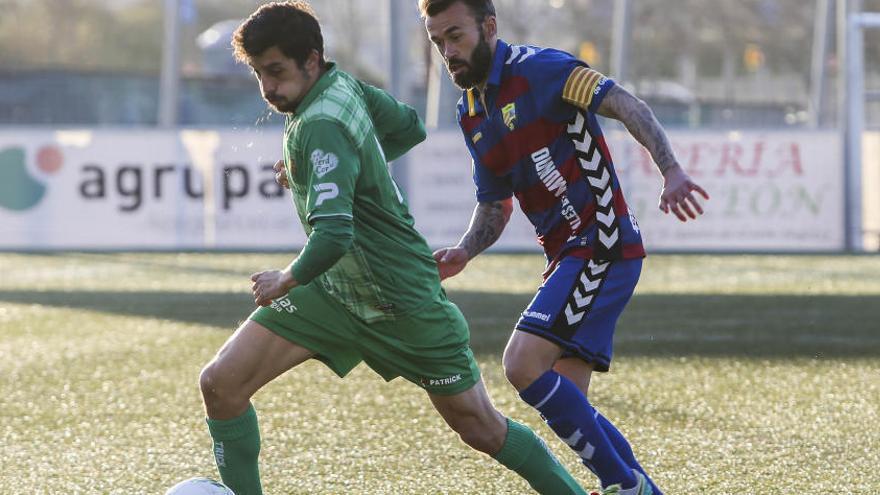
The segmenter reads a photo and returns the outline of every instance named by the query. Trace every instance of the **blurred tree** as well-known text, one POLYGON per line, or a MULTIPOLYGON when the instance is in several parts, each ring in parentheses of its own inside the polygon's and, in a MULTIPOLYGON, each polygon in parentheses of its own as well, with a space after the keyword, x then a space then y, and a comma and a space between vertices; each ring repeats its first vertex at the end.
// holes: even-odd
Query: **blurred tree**
POLYGON ((325 0, 313 3, 321 21, 325 40, 325 49, 330 57, 339 63, 342 68, 374 84, 385 85, 388 81, 387 73, 389 66, 387 55, 388 6, 386 1, 375 1, 369 2, 346 0, 325 0))
MULTIPOLYGON (((630 72, 633 80, 670 79, 687 82, 704 77, 728 78, 747 74, 743 55, 748 45, 759 47, 765 59, 760 72, 797 75, 808 80, 815 1, 798 0, 742 0, 712 3, 702 0, 631 0, 632 16, 630 72)), ((45 68, 67 68, 130 71, 157 73, 160 66, 162 34, 162 0, 0 0, 0 66, 8 69, 45 68)), ((615 0, 497 0, 501 36, 511 42, 553 46, 578 55, 583 42, 590 42, 600 56, 597 68, 608 72, 612 19, 615 0)), ((386 68, 387 0, 313 0, 324 26, 332 56, 361 77, 381 82, 386 68)), ((244 18, 263 2, 259 0, 189 0, 190 22, 183 25, 182 63, 185 69, 197 74, 201 54, 195 43, 196 36, 218 21, 244 18)), ((880 34, 875 30, 867 34, 868 67, 880 67, 880 34)), ((865 11, 880 11, 880 0, 862 0, 865 11)), ((414 17, 414 29, 422 28, 414 17)))
POLYGON ((760 47, 768 70, 779 73, 795 72, 808 75, 815 3, 801 0, 740 0, 736 2, 706 2, 699 0, 676 0, 674 12, 670 10, 670 2, 663 0, 642 0, 634 3, 633 42, 634 74, 673 77, 680 75, 683 65, 695 64, 697 76, 719 76, 730 77, 745 72, 745 65, 742 56, 748 46, 760 47))
POLYGON ((14 69, 47 68, 109 69, 139 71, 158 71, 162 32, 161 12, 156 6, 157 2, 132 2, 120 8, 98 0, 67 0, 63 2, 52 0, 5 0, 0 11, 0 65, 14 69))
MULTIPOLYGON (((163 1, 156 0, 0 0, 0 65, 14 69, 55 68, 131 71, 155 73, 160 68, 163 30, 163 1)), ((214 23, 228 19, 243 19, 263 2, 256 0, 191 0, 188 6, 189 23, 182 23, 182 64, 186 67, 198 66, 200 55, 195 43, 195 37, 214 23)))

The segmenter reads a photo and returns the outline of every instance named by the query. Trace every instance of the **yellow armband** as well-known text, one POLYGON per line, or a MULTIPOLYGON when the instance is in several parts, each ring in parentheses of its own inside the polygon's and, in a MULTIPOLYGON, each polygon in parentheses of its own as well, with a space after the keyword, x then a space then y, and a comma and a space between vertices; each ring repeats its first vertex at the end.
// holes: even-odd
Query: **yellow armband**
POLYGON ((568 79, 564 87, 562 97, 564 101, 583 109, 588 109, 591 103, 597 87, 606 77, 599 72, 590 68, 584 67, 576 67, 570 74, 568 79))

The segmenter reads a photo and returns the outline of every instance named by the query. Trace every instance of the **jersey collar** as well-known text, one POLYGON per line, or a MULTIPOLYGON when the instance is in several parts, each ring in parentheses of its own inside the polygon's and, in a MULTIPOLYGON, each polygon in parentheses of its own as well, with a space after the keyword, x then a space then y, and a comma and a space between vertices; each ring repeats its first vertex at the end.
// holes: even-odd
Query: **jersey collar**
POLYGON ((508 56, 511 46, 499 38, 497 41, 491 71, 486 85, 500 86, 503 68, 505 64, 505 61, 508 56))
POLYGON ((326 66, 327 70, 315 83, 297 107, 294 112, 295 115, 300 114, 308 108, 312 102, 314 102, 322 92, 330 86, 336 79, 338 75, 338 71, 335 62, 327 62, 326 66))
MULTIPOLYGON (((510 50, 509 44, 499 38, 496 42, 495 51, 489 76, 487 82, 487 87, 492 86, 496 87, 500 86, 503 68, 506 59, 510 50)), ((476 97, 476 89, 470 88, 465 91, 465 100, 467 104, 468 115, 472 117, 477 115, 480 111, 479 104, 476 97)))

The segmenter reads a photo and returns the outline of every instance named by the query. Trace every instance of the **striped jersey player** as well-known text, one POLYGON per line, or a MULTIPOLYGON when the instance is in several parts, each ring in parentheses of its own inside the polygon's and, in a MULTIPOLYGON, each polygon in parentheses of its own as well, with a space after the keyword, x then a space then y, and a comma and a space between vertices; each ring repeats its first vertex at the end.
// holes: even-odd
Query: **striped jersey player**
POLYGON ((551 268, 565 255, 585 259, 610 260, 642 258, 645 254, 635 218, 629 211, 615 173, 613 163, 596 117, 596 109, 615 83, 565 52, 528 46, 510 45, 499 39, 485 94, 472 87, 466 90, 458 108, 459 123, 474 161, 474 174, 478 202, 483 203, 516 197, 522 210, 534 226, 551 268))
POLYGON ((604 494, 646 495, 662 493, 634 457, 632 448, 617 428, 594 408, 587 396, 592 371, 608 371, 612 357, 612 342, 616 322, 636 287, 645 253, 638 224, 627 206, 597 116, 619 119, 636 139, 650 151, 665 180, 659 207, 684 221, 703 212, 693 193, 707 195, 680 167, 663 130, 648 106, 610 79, 563 51, 526 45, 509 44, 498 38, 495 10, 491 0, 419 0, 428 36, 444 59, 451 78, 464 91, 458 106, 458 118, 465 143, 472 156, 477 205, 470 225, 457 246, 435 251, 442 279, 459 273, 470 260, 497 240, 510 217, 514 196, 533 226, 547 259, 544 281, 530 304, 523 312, 508 343, 503 361, 507 378, 526 402, 538 410, 554 432, 577 453, 583 463, 598 477, 604 494))

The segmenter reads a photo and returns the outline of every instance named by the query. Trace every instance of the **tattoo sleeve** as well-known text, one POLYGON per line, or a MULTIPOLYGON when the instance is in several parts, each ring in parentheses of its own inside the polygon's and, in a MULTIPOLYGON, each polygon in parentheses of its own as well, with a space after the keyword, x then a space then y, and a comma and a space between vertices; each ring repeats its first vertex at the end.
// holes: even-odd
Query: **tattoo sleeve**
POLYGON ((512 199, 483 203, 479 203, 475 208, 467 231, 460 240, 458 245, 466 250, 470 259, 476 256, 497 241, 504 229, 510 217, 512 210, 512 199))
POLYGON ((603 100, 597 110, 599 114, 622 122, 630 134, 649 151, 660 172, 664 173, 670 168, 678 164, 670 143, 664 130, 647 104, 619 86, 613 86, 603 100))

